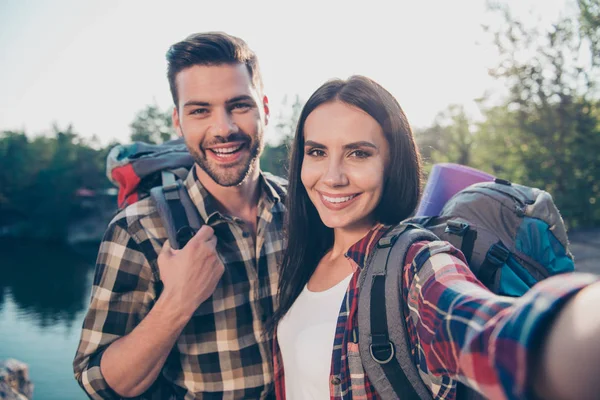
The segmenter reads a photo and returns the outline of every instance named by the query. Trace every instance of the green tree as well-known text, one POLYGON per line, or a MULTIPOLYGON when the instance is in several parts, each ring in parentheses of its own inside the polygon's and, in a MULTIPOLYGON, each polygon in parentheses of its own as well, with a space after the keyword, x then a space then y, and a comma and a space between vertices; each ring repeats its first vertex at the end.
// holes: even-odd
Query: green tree
POLYGON ((172 125, 172 117, 170 112, 161 110, 157 105, 148 105, 137 113, 133 121, 130 125, 131 131, 131 141, 139 141, 157 144, 167 141, 176 137, 175 131, 172 125))
POLYGON ((502 171, 509 179, 548 190, 554 197, 565 218, 571 227, 600 224, 600 210, 596 203, 600 198, 600 162, 597 155, 600 151, 600 138, 598 114, 598 98, 594 91, 598 66, 588 61, 594 58, 586 49, 577 16, 563 17, 547 28, 527 27, 512 16, 506 5, 495 8, 504 15, 504 28, 493 33, 501 57, 498 67, 492 71, 493 76, 504 81, 510 93, 503 107, 494 107, 486 111, 487 120, 481 125, 478 140, 487 147, 482 153, 481 163, 485 160, 493 165, 494 171, 502 171))
POLYGON ((296 95, 290 105, 289 99, 286 95, 282 102, 282 111, 277 115, 275 126, 275 131, 278 139, 275 144, 266 144, 261 157, 261 168, 278 176, 287 177, 288 172, 289 156, 290 148, 302 108, 304 104, 298 95, 296 95))
POLYGON ((427 164, 431 164, 443 162, 451 162, 469 166, 472 162, 473 150, 475 143, 474 123, 467 115, 462 105, 451 105, 444 111, 439 113, 436 117, 432 126, 415 132, 415 136, 421 152, 422 157, 427 164))
POLYGON ((111 187, 105 175, 105 160, 109 147, 101 149, 95 148, 93 141, 85 140, 77 134, 71 125, 64 130, 54 125, 52 136, 38 136, 30 140, 24 132, 1 132, 0 138, 0 225, 19 223, 15 233, 22 236, 49 239, 64 240, 68 224, 76 218, 79 204, 76 194, 78 189, 85 188, 94 190, 111 187))
POLYGON ((577 2, 580 10, 579 23, 581 36, 589 40, 590 52, 592 56, 592 62, 596 66, 600 65, 600 0, 578 0, 577 2))

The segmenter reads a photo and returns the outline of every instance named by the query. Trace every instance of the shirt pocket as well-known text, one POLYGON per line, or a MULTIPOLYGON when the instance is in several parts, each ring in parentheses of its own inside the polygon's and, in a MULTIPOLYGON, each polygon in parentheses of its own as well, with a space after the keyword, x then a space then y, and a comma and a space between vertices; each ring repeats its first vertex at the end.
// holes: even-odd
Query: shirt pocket
POLYGON ((349 372, 350 386, 353 399, 362 399, 366 398, 365 387, 366 374, 363 365, 359 350, 359 344, 350 341, 347 346, 348 374, 349 372))

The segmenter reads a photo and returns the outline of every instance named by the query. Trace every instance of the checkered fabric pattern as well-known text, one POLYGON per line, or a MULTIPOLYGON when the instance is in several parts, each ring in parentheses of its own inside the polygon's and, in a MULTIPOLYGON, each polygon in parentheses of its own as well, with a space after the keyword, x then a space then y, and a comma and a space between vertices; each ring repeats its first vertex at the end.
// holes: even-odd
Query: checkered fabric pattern
MULTIPOLYGON (((263 333, 266 320, 271 316, 275 306, 279 267, 283 248, 282 226, 285 208, 279 193, 284 193, 283 189, 261 175, 261 196, 259 200, 256 241, 240 220, 222 214, 218 211, 214 200, 198 181, 193 168, 184 183, 193 201, 205 222, 214 228, 217 239, 217 250, 225 266, 225 272, 213 295, 199 307, 181 334, 156 382, 142 397, 148 399, 231 399, 268 398, 273 378, 271 342, 263 333)), ((108 386, 100 371, 100 361, 105 348, 116 340, 132 331, 149 312, 157 298, 158 270, 156 260, 167 235, 151 199, 144 199, 128 207, 117 215, 110 224, 99 250, 89 309, 84 321, 81 338, 74 361, 75 378, 92 399, 119 399, 118 395, 108 386)))
MULTIPOLYGON (((458 381, 462 382, 491 399, 524 399, 533 398, 527 383, 528 351, 537 346, 547 324, 569 298, 588 285, 598 280, 596 276, 585 274, 568 274, 547 279, 541 282, 521 298, 511 298, 494 295, 477 280, 466 264, 463 254, 446 242, 417 242, 409 249, 404 267, 402 291, 413 360, 434 399, 455 400, 458 381)), ((362 367, 358 346, 358 277, 377 241, 389 227, 377 226, 348 250, 347 257, 355 264, 355 272, 350 282, 340 310, 334 343, 330 377, 330 394, 332 400, 375 399, 379 397, 362 367)), ((274 338, 275 391, 277 399, 285 399, 285 373, 279 346, 274 338)))

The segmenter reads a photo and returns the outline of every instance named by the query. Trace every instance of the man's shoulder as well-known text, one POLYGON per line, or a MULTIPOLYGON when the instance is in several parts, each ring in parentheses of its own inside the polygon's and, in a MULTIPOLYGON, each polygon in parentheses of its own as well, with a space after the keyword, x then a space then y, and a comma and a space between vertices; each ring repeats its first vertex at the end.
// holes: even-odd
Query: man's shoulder
POLYGON ((280 196, 284 196, 287 195, 288 180, 282 177, 277 176, 269 172, 262 171, 263 176, 269 185, 271 185, 280 196))
POLYGON ((120 228, 125 231, 139 243, 150 238, 159 239, 164 239, 166 235, 155 203, 149 196, 128 206, 117 213, 109 224, 109 229, 116 227, 120 228))

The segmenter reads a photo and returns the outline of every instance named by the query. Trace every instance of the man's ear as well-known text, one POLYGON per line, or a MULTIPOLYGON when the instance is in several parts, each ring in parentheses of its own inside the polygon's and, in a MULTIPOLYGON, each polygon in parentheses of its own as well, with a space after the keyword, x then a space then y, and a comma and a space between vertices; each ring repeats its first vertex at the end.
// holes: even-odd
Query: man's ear
POLYGON ((177 107, 173 107, 172 118, 172 124, 175 129, 176 133, 179 137, 183 137, 183 133, 181 129, 179 117, 177 109, 177 107))
POLYGON ((268 125, 269 120, 270 116, 270 112, 269 105, 268 97, 266 95, 264 96, 263 97, 263 104, 265 115, 265 125, 268 125))

